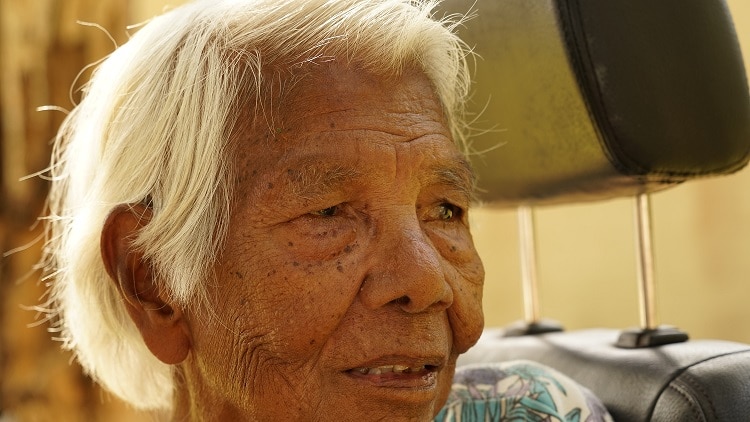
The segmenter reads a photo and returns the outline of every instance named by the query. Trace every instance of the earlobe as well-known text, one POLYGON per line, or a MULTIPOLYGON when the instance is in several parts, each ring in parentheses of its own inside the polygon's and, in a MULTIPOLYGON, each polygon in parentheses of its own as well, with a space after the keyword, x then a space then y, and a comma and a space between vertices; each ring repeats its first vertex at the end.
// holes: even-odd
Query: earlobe
POLYGON ((142 336, 149 350, 161 361, 168 364, 178 364, 186 358, 190 349, 190 335, 187 322, 180 308, 174 304, 155 279, 151 266, 141 251, 134 247, 133 240, 139 231, 149 223, 152 211, 144 205, 123 204, 111 211, 104 224, 101 235, 100 244, 101 255, 108 275, 123 299, 123 304, 142 336))

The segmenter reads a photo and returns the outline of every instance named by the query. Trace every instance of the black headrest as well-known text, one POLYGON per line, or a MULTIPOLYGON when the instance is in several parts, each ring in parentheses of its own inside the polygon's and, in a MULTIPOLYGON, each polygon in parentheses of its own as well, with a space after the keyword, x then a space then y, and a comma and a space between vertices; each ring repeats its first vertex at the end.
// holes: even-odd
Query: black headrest
MULTIPOLYGON (((459 33, 478 53, 472 110, 477 114, 477 129, 490 129, 474 139, 475 150, 484 152, 473 159, 478 174, 482 199, 500 205, 563 202, 613 197, 657 190, 692 178, 733 172, 747 164, 750 147, 750 102, 742 57, 728 8, 722 0, 478 0, 474 6, 477 16, 459 33)), ((443 6, 447 12, 465 12, 470 2, 463 0, 448 0, 443 6)))

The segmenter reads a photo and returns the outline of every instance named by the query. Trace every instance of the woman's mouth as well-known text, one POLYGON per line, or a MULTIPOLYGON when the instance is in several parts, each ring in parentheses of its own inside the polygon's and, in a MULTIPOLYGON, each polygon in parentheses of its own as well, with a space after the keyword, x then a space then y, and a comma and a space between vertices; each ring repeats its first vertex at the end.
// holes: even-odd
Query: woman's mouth
POLYGON ((412 367, 411 366, 395 364, 397 365, 389 365, 374 367, 363 367, 351 369, 349 372, 363 375, 378 375, 391 373, 398 374, 418 374, 437 371, 437 367, 432 365, 424 365, 412 367))
POLYGON ((372 386, 392 389, 421 390, 430 390, 436 386, 438 377, 440 366, 427 364, 421 365, 410 365, 402 364, 382 365, 375 366, 357 367, 344 372, 358 382, 363 382, 372 386))

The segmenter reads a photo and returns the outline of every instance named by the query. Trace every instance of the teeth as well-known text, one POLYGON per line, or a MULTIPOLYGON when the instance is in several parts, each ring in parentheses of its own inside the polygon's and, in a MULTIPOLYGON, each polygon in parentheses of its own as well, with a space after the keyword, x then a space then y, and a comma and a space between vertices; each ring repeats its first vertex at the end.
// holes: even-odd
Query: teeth
POLYGON ((409 369, 409 367, 404 365, 394 365, 393 368, 393 372, 398 373, 403 373, 409 369))
POLYGON ((416 373, 425 370, 425 366, 424 365, 417 367, 411 367, 404 365, 390 365, 388 366, 383 366, 372 368, 368 368, 364 367, 360 368, 355 368, 355 371, 361 374, 366 375, 378 375, 391 372, 399 374, 406 373, 416 373))

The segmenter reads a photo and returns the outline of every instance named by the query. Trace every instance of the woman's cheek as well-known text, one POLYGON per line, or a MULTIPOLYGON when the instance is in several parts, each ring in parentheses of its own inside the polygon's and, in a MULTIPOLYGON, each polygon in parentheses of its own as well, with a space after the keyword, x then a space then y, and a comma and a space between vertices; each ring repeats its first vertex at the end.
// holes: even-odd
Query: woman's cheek
POLYGON ((479 257, 474 247, 472 238, 468 228, 459 224, 430 223, 426 225, 427 235, 443 258, 455 265, 470 265, 479 257))
MULTIPOLYGON (((282 312, 274 317, 284 321, 284 327, 294 327, 294 334, 283 336, 285 344, 280 352, 286 361, 300 363, 322 348, 331 334, 340 324, 357 295, 361 279, 358 275, 361 249, 357 237, 357 232, 354 228, 340 225, 335 227, 319 228, 307 231, 295 231, 285 239, 285 252, 278 276, 283 274, 288 290, 276 295, 277 305, 282 312)), ((280 332, 287 330, 279 327, 280 332)))

